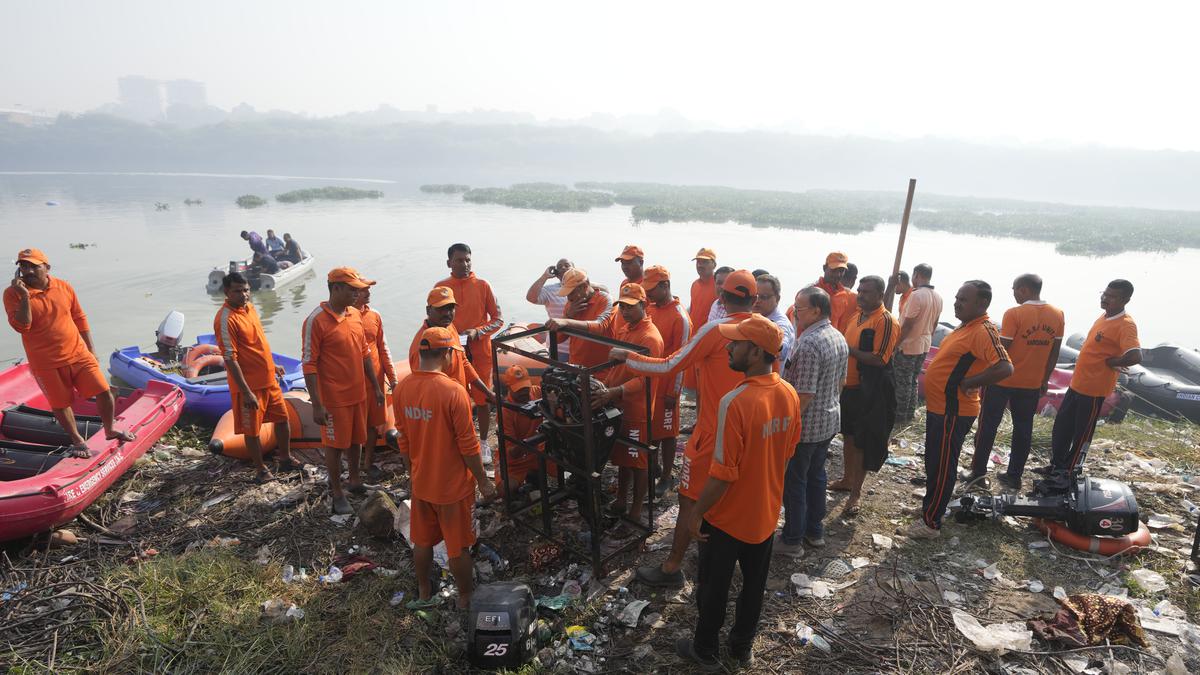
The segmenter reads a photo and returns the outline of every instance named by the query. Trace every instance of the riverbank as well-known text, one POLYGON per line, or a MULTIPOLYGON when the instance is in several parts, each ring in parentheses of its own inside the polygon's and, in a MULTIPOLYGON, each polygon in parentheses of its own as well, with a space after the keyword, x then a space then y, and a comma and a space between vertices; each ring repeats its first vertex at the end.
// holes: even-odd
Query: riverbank
MULTIPOLYGON (((415 595, 410 553, 402 539, 373 539, 359 526, 331 521, 320 469, 258 487, 245 464, 204 453, 204 430, 177 430, 85 513, 98 528, 75 522, 68 527, 86 541, 41 553, 10 551, 5 588, 27 579, 30 587, 0 606, 4 624, 27 623, 6 633, 10 650, 0 661, 24 671, 323 672, 467 672, 462 628, 455 613, 444 611, 423 617, 388 602, 399 593, 415 595), (315 581, 336 559, 354 552, 382 567, 330 585, 315 581), (277 599, 304 612, 299 620, 265 618, 262 604, 277 599), (284 583, 284 565, 307 568, 308 580, 284 583)), ((1134 485, 1144 518, 1157 513, 1154 547, 1137 555, 1106 559, 1048 544, 1024 519, 963 525, 948 522, 941 539, 910 546, 898 535, 911 519, 899 509, 917 502, 922 428, 902 429, 890 464, 870 479, 859 517, 840 517, 841 495, 831 495, 826 546, 797 561, 775 558, 752 672, 975 672, 1002 667, 1061 673, 1083 659, 1102 665, 1118 662, 1136 672, 1159 670, 1174 653, 1186 658, 1193 673, 1200 665, 1177 637, 1149 630, 1150 647, 1063 651, 1035 642, 1029 651, 996 657, 979 651, 953 626, 953 610, 969 612, 986 625, 1023 619, 1057 609, 1051 591, 1124 593, 1136 606, 1156 606, 1165 598, 1191 622, 1200 621, 1200 596, 1183 575, 1195 517, 1187 513, 1182 500, 1200 501, 1190 477, 1199 469, 1200 427, 1131 417, 1124 424, 1100 426, 1088 462, 1093 475, 1117 477, 1134 485), (797 598, 791 579, 797 573, 828 582, 829 597, 797 598), (794 633, 800 622, 816 628, 832 646, 829 653, 802 645, 794 633), (1161 573, 1167 589, 1152 591, 1134 580, 1141 568, 1161 573), (845 563, 850 572, 830 571, 834 560, 845 563)), ((674 638, 688 634, 696 619, 690 584, 679 592, 654 591, 631 580, 632 555, 599 583, 583 583, 585 601, 541 614, 550 640, 541 652, 542 665, 521 672, 676 672, 684 669, 671 650, 674 638), (635 598, 648 601, 638 628, 621 628, 613 616, 635 598), (590 652, 570 649, 564 630, 579 624, 596 638, 590 652)), ((481 524, 481 541, 498 553, 503 566, 479 554, 477 564, 485 579, 519 579, 531 584, 536 595, 556 596, 566 580, 579 577, 586 567, 561 558, 536 571, 529 557, 533 542, 526 532, 491 514, 481 524)), ((655 562, 666 555, 674 513, 669 510, 660 517, 640 562, 655 562)), ((1044 457, 1051 419, 1037 418, 1034 466, 1044 457)), ((391 476, 379 488, 399 496, 406 488, 405 479, 391 476)), ((696 573, 694 548, 683 568, 692 580, 696 573)), ((829 473, 840 475, 840 452, 833 450, 829 473)), ((1001 428, 998 456, 1003 457, 1009 429, 1001 428)))

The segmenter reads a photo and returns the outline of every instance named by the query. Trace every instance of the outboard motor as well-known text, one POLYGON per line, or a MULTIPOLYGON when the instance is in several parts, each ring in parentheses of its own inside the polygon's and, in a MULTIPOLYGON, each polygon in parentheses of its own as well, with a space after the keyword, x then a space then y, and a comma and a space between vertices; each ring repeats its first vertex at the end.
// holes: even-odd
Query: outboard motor
POLYGON ((1077 480, 1067 493, 1030 499, 1013 495, 981 496, 965 495, 959 499, 955 517, 958 523, 981 519, 1001 519, 1004 515, 1040 518, 1064 522, 1071 531, 1084 536, 1099 536, 1118 537, 1136 532, 1139 527, 1139 511, 1135 496, 1127 484, 1110 479, 1087 477, 1077 480))
POLYGON ((468 658, 474 666, 490 669, 507 668, 516 669, 531 660, 536 650, 536 636, 537 614, 533 593, 527 585, 517 582, 497 582, 478 587, 472 596, 468 618, 468 658))
POLYGON ((180 346, 185 323, 185 318, 184 314, 173 309, 163 320, 156 331, 156 344, 159 358, 165 362, 179 362, 184 358, 187 348, 180 346))

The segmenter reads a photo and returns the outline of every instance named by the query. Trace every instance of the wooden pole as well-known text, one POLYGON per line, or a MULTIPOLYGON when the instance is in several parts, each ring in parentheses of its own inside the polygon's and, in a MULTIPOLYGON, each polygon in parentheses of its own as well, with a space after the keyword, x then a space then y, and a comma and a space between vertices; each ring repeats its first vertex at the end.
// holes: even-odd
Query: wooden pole
POLYGON ((912 178, 909 182, 906 200, 902 218, 895 257, 892 272, 889 278, 884 296, 884 304, 887 310, 891 312, 893 305, 895 287, 898 281, 898 277, 901 267, 901 263, 916 185, 916 179, 912 178))

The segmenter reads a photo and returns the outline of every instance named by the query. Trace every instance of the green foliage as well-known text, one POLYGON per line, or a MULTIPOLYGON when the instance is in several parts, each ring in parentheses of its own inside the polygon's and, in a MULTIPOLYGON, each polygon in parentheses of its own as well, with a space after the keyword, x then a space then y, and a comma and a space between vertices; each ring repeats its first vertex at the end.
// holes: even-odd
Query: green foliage
POLYGON ((562 192, 570 190, 566 185, 546 182, 530 182, 528 183, 518 183, 511 186, 511 190, 526 191, 551 192, 562 192))
POLYGON ((438 193, 455 194, 464 193, 470 190, 470 186, 461 184, 428 184, 421 185, 419 189, 423 192, 430 193, 438 193))
POLYGON ((266 200, 256 195, 251 195, 243 195, 237 198, 236 202, 239 207, 249 209, 261 207, 267 204, 266 200))
POLYGON ((276 195, 275 200, 284 203, 307 202, 317 200, 338 200, 375 199, 382 197, 383 193, 377 190, 366 190, 344 187, 327 186, 322 188, 313 188, 296 190, 276 195))
MULTIPOLYGON (((917 193, 910 223, 920 229, 993 237, 1006 237, 1054 243, 1059 254, 1102 257, 1128 251, 1174 251, 1181 247, 1200 248, 1200 213, 1132 208, 1095 207, 1001 199, 982 199, 917 193)), ((709 186, 678 186, 666 184, 579 182, 577 189, 610 191, 616 203, 632 206, 632 215, 636 221, 664 222, 677 221, 726 222, 847 233, 870 232, 880 223, 899 221, 904 199, 902 193, 814 190, 799 192, 751 190, 709 186)))
POLYGON ((595 207, 607 207, 613 204, 612 195, 602 192, 569 190, 562 186, 562 190, 547 188, 547 183, 534 183, 532 188, 521 188, 515 185, 511 189, 497 188, 479 188, 470 190, 463 195, 464 202, 499 204, 515 208, 522 208, 556 212, 586 212, 595 207))

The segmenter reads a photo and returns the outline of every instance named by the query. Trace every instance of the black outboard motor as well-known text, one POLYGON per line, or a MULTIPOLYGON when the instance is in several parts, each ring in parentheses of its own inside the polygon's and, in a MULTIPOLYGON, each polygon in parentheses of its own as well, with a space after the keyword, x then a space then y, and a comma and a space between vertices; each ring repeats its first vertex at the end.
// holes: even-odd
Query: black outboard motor
POLYGON ((532 658, 536 651, 536 638, 537 616, 533 593, 526 584, 515 582, 498 582, 477 587, 471 599, 468 620, 468 658, 474 666, 490 669, 518 669, 532 658))
POLYGON ((1109 479, 1086 477, 1077 481, 1071 490, 1063 494, 1033 499, 1011 495, 978 497, 969 494, 959 499, 959 509, 954 515, 959 523, 988 518, 997 519, 1005 515, 1040 518, 1064 522, 1070 530, 1080 535, 1118 537, 1136 532, 1139 528, 1139 509, 1134 495, 1128 485, 1109 479))
MULTIPOLYGON (((603 470, 607 463, 621 426, 621 412, 618 408, 607 406, 585 414, 577 375, 559 368, 547 367, 541 377, 542 396, 540 404, 544 420, 538 431, 547 437, 551 455, 577 467, 586 468, 597 473, 603 470), (582 437, 585 423, 591 423, 594 443, 593 466, 587 466, 582 437)), ((590 378, 593 399, 604 386, 597 380, 590 378)))

